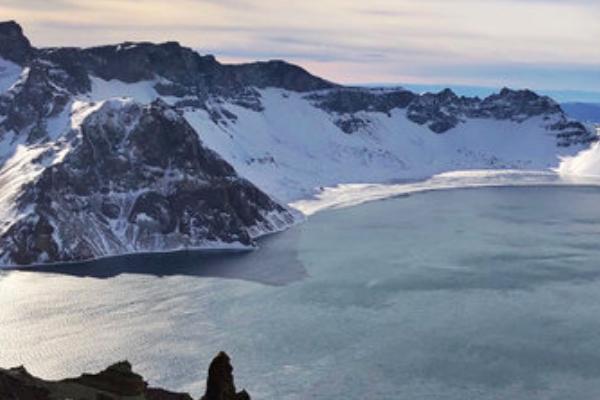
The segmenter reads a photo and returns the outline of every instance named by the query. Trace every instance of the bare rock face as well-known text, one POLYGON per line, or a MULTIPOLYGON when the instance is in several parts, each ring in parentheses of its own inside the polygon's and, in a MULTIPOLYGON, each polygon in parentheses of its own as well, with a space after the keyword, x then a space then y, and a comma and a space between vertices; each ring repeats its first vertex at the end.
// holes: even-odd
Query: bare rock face
POLYGON ((36 378, 31 375, 22 367, 18 367, 13 369, 5 370, 0 369, 0 399, 9 400, 50 400, 50 390, 40 383, 36 378))
POLYGON ((555 135, 558 146, 566 147, 595 141, 596 137, 581 123, 569 120, 558 104, 548 97, 539 95, 529 90, 513 90, 506 88, 483 99, 458 96, 450 88, 436 93, 415 94, 402 88, 392 89, 336 88, 309 96, 316 106, 336 116, 336 124, 346 133, 351 134, 369 125, 370 121, 361 116, 361 112, 378 112, 388 114, 394 109, 405 110, 407 118, 415 124, 425 126, 433 132, 440 134, 445 133, 458 126, 466 119, 489 119, 499 121, 511 121, 519 123, 531 118, 539 117, 552 122, 547 124, 546 129, 555 135))
POLYGON ((25 186, 15 203, 19 210, 32 210, 16 220, 0 238, 0 259, 6 264, 32 264, 50 262, 82 261, 105 256, 129 253, 203 248, 219 242, 221 246, 253 247, 255 236, 283 229, 295 220, 287 209, 275 202, 249 182, 238 176, 232 167, 215 153, 203 146, 193 128, 172 108, 160 100, 146 106, 127 101, 115 100, 106 103, 87 119, 65 147, 69 149, 62 161, 44 169, 37 179, 25 186))
POLYGON ((213 360, 210 365, 208 375, 205 394, 202 398, 202 400, 250 400, 250 397, 246 391, 236 392, 236 388, 234 383, 233 368, 230 363, 230 358, 226 353, 220 352, 213 360))
POLYGON ((14 21, 8 21, 4 22, 0 22, 0 56, 16 63, 22 65, 28 61, 33 57, 34 50, 29 41, 24 35, 21 26, 14 21))
MULTIPOLYGON (((86 400, 123 400, 127 399, 148 400, 193 400, 189 394, 172 392, 164 389, 150 387, 143 377, 133 372, 131 364, 126 361, 121 361, 96 374, 84 374, 77 378, 71 378, 55 382, 42 380, 29 374, 23 366, 6 370, 0 368, 0 400, 65 400, 69 399, 86 400)), ((206 392, 203 400, 251 400, 246 391, 236 392, 234 384, 230 360, 226 353, 222 352, 211 363, 209 369, 206 392)))
POLYGON ((69 101, 71 94, 64 88, 70 79, 59 72, 65 72, 58 68, 39 61, 34 61, 29 64, 27 71, 17 83, 6 93, 0 96, 0 115, 5 116, 0 123, 0 133, 13 131, 22 133, 26 138, 27 142, 31 143, 43 139, 46 135, 46 123, 48 118, 54 117, 61 113, 69 101))
POLYGON ((75 384, 120 396, 139 396, 144 394, 147 390, 148 386, 141 376, 133 372, 131 364, 127 361, 123 361, 110 366, 97 374, 84 374, 77 378, 64 380, 63 383, 68 384, 75 384))
POLYGON ((191 395, 171 392, 161 389, 150 388, 140 375, 133 372, 129 363, 125 361, 113 365, 97 374, 84 374, 77 378, 73 378, 55 382, 45 381, 31 375, 22 367, 5 370, 0 369, 0 398, 4 400, 65 400, 69 399, 92 400, 117 400, 133 398, 143 400, 192 400, 191 395))

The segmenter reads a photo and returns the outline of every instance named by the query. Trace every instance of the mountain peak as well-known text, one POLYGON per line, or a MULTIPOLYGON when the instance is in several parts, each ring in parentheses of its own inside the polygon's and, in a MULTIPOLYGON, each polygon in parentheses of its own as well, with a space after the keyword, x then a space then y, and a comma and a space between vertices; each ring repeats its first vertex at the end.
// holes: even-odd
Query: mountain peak
POLYGON ((559 105, 554 100, 549 97, 541 95, 529 89, 512 89, 505 87, 497 94, 493 94, 484 99, 484 104, 497 104, 501 103, 508 104, 512 107, 521 107, 523 110, 528 109, 534 111, 534 115, 538 115, 544 113, 558 113, 562 112, 559 105))
POLYGON ((16 21, 11 20, 9 21, 0 22, 0 56, 8 60, 22 65, 32 57, 34 50, 29 41, 23 33, 23 29, 16 21))
POLYGON ((445 88, 437 94, 437 97, 447 100, 453 100, 458 98, 458 97, 455 92, 451 89, 449 88, 445 88))
POLYGON ((292 64, 282 60, 271 60, 238 65, 231 65, 227 67, 236 72, 235 75, 242 78, 243 82, 250 85, 261 88, 266 87, 277 87, 298 92, 308 92, 318 90, 335 88, 337 85, 324 79, 317 77, 298 65, 292 64))
POLYGON ((23 31, 21 26, 16 21, 12 20, 7 20, 9 21, 0 21, 0 34, 4 34, 8 32, 16 32, 21 35, 23 31))

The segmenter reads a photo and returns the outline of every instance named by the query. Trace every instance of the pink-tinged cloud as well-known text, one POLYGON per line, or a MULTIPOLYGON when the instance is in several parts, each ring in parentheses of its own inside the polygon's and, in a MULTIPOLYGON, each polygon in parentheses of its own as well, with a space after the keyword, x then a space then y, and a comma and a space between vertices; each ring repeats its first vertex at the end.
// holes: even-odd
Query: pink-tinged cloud
POLYGON ((541 87, 559 89, 583 89, 600 91, 600 48, 597 43, 600 36, 600 2, 596 0, 385 0, 321 0, 317 2, 301 2, 293 0, 96 0, 0 0, 0 14, 6 19, 15 19, 22 24, 36 46, 71 45, 87 46, 112 42, 145 40, 154 41, 177 40, 200 51, 213 53, 223 60, 243 61, 277 58, 299 63, 330 79, 343 82, 434 82, 541 87))

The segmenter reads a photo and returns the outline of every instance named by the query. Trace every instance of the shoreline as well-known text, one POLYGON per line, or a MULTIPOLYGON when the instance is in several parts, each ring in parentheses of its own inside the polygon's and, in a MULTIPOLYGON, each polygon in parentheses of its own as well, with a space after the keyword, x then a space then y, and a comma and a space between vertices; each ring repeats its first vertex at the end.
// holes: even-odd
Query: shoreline
MULTIPOLYGON (((118 254, 109 254, 85 260, 77 260, 62 262, 54 262, 20 265, 8 264, 4 265, 0 264, 0 271, 39 271, 45 268, 50 268, 60 266, 68 266, 87 265, 102 261, 132 257, 139 257, 157 255, 174 255, 184 253, 196 253, 204 255, 223 254, 233 254, 253 252, 259 248, 258 242, 254 245, 245 245, 240 242, 235 242, 229 243, 216 241, 214 242, 207 242, 207 246, 189 247, 185 247, 169 249, 147 250, 134 251, 118 254)), ((280 233, 305 221, 307 217, 301 212, 292 208, 287 211, 294 217, 293 221, 277 227, 271 231, 264 231, 257 235, 252 237, 255 241, 280 233)))
POLYGON ((382 200, 399 196, 431 191, 489 187, 532 186, 583 186, 600 187, 600 177, 591 177, 562 175, 555 170, 458 170, 435 175, 425 180, 397 183, 372 183, 342 184, 332 187, 325 188, 311 199, 298 200, 288 205, 299 210, 307 217, 322 211, 350 207, 374 201, 382 200))
MULTIPOLYGON (((278 229, 258 235, 255 239, 271 236, 303 223, 313 215, 323 211, 346 208, 368 203, 412 194, 436 191, 477 188, 538 186, 542 187, 563 186, 600 187, 600 177, 559 174, 559 170, 535 170, 502 169, 498 170, 460 170, 441 173, 422 180, 381 183, 359 183, 341 184, 331 187, 325 187, 318 193, 310 198, 296 200, 287 204, 288 210, 294 214, 294 222, 278 229)), ((106 260, 159 255, 174 255, 184 253, 195 253, 202 255, 235 254, 256 251, 260 246, 245 246, 240 243, 232 243, 224 246, 216 245, 202 247, 132 252, 102 256, 87 260, 23 265, 0 265, 0 271, 41 271, 59 266, 68 266, 87 265, 106 260)))

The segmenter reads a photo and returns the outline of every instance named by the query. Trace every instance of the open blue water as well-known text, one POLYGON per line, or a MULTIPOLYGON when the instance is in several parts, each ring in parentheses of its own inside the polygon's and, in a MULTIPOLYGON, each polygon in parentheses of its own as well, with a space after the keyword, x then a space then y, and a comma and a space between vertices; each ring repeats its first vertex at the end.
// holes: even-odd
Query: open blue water
POLYGON ((36 271, 0 271, 0 367, 24 364, 33 372, 52 379, 97 370, 125 357, 154 384, 201 394, 207 365, 217 350, 227 350, 233 359, 238 387, 245 387, 257 399, 596 399, 600 388, 600 189, 581 187, 506 187, 423 193, 317 214, 300 226, 262 241, 260 250, 249 254, 202 256, 195 254, 159 255, 109 260, 83 266, 54 267, 36 271))

